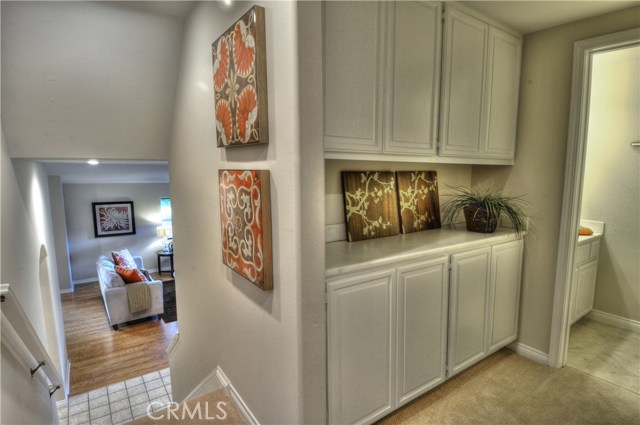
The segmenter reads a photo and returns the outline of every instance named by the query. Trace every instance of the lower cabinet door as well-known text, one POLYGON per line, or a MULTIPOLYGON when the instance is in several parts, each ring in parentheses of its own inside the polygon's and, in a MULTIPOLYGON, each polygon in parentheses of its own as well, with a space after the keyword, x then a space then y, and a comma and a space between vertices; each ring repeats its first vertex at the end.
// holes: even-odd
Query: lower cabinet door
POLYGON ((329 423, 334 424, 358 424, 371 423, 392 411, 395 407, 392 390, 392 366, 395 360, 393 336, 395 295, 394 294, 395 268, 378 272, 367 273, 328 282, 328 366, 329 388, 329 423))
POLYGON ((397 384, 396 405, 400 406, 417 397, 444 381, 446 376, 447 311, 448 299, 448 255, 431 260, 421 262, 398 268, 397 273, 397 369, 396 378, 397 384))
POLYGON ((521 274, 521 264, 523 244, 522 239, 497 245, 492 248, 490 283, 490 316, 491 330, 489 351, 493 352, 505 346, 517 338, 521 274))
POLYGON ((598 263, 596 260, 578 267, 577 272, 577 277, 575 281, 576 286, 575 305, 575 313, 573 321, 576 321, 588 313, 593 309, 595 288, 597 277, 597 269, 598 263))
POLYGON ((453 376, 485 356, 488 351, 487 330, 487 314, 489 299, 488 295, 489 287, 489 262, 492 248, 488 247, 451 255, 451 280, 450 291, 448 376, 453 376))

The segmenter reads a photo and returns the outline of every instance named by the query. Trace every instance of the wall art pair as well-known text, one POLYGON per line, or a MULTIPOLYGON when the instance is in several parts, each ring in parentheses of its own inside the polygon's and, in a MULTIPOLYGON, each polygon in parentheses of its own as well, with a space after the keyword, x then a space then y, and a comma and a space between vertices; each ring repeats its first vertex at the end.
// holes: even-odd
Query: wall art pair
POLYGON ((400 233, 409 233, 441 227, 437 175, 436 171, 405 171, 401 172, 379 171, 350 171, 342 173, 343 190, 348 242, 396 235, 400 233))

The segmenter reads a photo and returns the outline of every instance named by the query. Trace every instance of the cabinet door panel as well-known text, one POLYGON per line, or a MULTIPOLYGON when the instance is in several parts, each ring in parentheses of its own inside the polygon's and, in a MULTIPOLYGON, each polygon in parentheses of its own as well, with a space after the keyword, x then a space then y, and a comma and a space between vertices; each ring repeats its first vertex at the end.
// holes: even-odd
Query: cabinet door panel
POLYGON ((595 288, 597 277, 597 261, 594 261, 579 267, 577 272, 578 274, 576 281, 576 289, 575 310, 574 321, 577 320, 592 310, 594 301, 595 288))
POLYGON ((484 96, 485 62, 487 43, 488 25, 479 20, 453 8, 448 8, 446 14, 444 48, 443 93, 443 105, 441 131, 441 156, 479 157, 484 134, 483 113, 485 106, 484 96))
POLYGON ((395 270, 367 274, 329 283, 329 311, 328 318, 329 348, 330 422, 347 424, 369 422, 386 414, 392 409, 391 367, 393 360, 392 327, 393 293, 395 270))
POLYGON ((382 20, 383 3, 373 2, 336 2, 324 3, 324 89, 325 149, 331 151, 382 152, 381 141, 382 54, 381 43, 384 38, 384 24, 382 20))
POLYGON ((506 345, 516 339, 517 333, 521 275, 522 241, 519 240, 498 245, 492 248, 491 275, 491 294, 490 313, 492 326, 491 331, 491 342, 490 351, 494 351, 506 345))
POLYGON ((387 85, 386 104, 386 123, 384 151, 391 153, 410 153, 435 154, 435 144, 437 135, 440 67, 441 17, 441 5, 437 3, 402 1, 388 4, 388 36, 386 76, 387 85))
POLYGON ((490 248, 485 248, 452 255, 452 274, 450 290, 449 361, 449 376, 454 375, 477 361, 484 356, 488 348, 486 341, 487 306, 489 285, 489 270, 490 248))
POLYGON ((489 31, 489 43, 487 87, 487 108, 488 118, 486 142, 484 153, 486 157, 499 158, 514 158, 515 146, 519 88, 520 76, 521 40, 507 32, 491 27, 489 31))
POLYGON ((398 313, 397 334, 397 406, 401 405, 420 395, 444 381, 446 374, 447 311, 448 295, 448 256, 403 267, 398 269, 397 309, 398 313))

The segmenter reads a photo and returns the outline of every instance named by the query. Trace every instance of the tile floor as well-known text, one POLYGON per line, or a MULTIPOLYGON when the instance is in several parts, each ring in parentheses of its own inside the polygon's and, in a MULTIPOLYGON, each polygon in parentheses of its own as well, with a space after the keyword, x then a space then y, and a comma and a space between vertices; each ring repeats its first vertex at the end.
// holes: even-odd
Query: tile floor
POLYGON ((85 393, 70 397, 67 403, 61 403, 57 406, 61 425, 84 425, 89 424, 94 425, 116 425, 123 424, 146 415, 148 406, 152 403, 152 411, 157 411, 171 402, 171 380, 168 368, 85 393))
POLYGON ((587 318, 583 318, 574 324, 570 330, 569 347, 567 361, 567 365, 583 372, 634 392, 640 395, 640 333, 627 330, 607 325, 587 318))

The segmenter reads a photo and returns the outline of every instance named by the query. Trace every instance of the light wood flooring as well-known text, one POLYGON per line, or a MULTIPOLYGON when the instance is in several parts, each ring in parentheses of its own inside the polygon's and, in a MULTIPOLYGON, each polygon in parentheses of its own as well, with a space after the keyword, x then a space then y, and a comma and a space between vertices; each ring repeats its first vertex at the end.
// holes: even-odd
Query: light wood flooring
POLYGON ((640 333, 635 332, 607 325, 587 318, 583 318, 571 326, 567 361, 567 365, 595 377, 619 386, 640 395, 640 333))
POLYGON ((71 378, 70 395, 82 393, 169 367, 166 349, 179 328, 177 322, 165 324, 162 320, 145 319, 122 326, 115 332, 109 324, 98 283, 76 285, 75 292, 61 295, 68 356, 71 366, 71 378))

